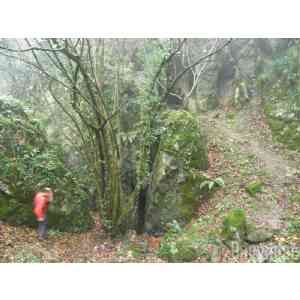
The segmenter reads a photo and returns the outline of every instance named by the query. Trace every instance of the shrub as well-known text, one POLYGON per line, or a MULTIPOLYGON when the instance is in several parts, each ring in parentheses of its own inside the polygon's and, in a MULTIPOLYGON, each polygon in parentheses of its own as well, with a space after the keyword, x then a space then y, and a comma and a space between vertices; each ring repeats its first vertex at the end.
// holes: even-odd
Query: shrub
POLYGON ((82 189, 87 184, 82 180, 87 177, 82 168, 71 169, 66 166, 64 159, 66 155, 62 145, 48 142, 47 138, 46 129, 42 127, 42 122, 33 118, 29 108, 25 106, 22 102, 14 99, 0 99, 0 145, 1 149, 0 154, 0 183, 4 183, 7 187, 8 193, 1 193, 2 197, 6 198, 1 205, 0 215, 3 219, 15 224, 25 224, 32 225, 36 223, 32 211, 32 203, 35 192, 46 186, 50 186, 54 191, 55 201, 51 204, 49 212, 49 224, 55 226, 60 229, 77 230, 81 231, 87 229, 91 223, 91 218, 89 214, 87 202, 88 194, 82 189))
POLYGON ((202 256, 206 257, 209 262, 212 258, 213 253, 210 253, 208 249, 216 246, 220 246, 220 241, 217 237, 214 232, 209 231, 208 228, 203 229, 202 226, 206 226, 201 222, 194 223, 191 227, 183 229, 179 226, 177 222, 173 222, 170 226, 169 230, 166 233, 160 245, 160 248, 158 252, 158 255, 169 262, 192 262, 198 257, 202 256), (199 231, 203 232, 200 236, 199 231), (206 232, 204 236, 203 234, 204 230, 206 232))

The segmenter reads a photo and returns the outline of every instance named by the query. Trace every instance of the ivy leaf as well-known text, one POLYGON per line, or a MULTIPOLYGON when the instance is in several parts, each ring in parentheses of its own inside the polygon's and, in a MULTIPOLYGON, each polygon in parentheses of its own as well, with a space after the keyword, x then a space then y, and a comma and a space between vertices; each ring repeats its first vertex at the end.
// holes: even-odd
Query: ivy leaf
POLYGON ((224 180, 220 177, 219 177, 215 179, 215 183, 217 183, 220 187, 224 187, 225 185, 225 184, 224 180))
POLYGON ((202 189, 211 182, 207 180, 206 180, 204 181, 200 184, 200 189, 202 189))
POLYGON ((170 253, 173 255, 175 255, 178 251, 177 247, 176 249, 176 244, 175 243, 171 243, 170 248, 170 253))
POLYGON ((210 190, 214 187, 215 183, 216 182, 213 181, 209 182, 208 186, 209 190, 210 190))

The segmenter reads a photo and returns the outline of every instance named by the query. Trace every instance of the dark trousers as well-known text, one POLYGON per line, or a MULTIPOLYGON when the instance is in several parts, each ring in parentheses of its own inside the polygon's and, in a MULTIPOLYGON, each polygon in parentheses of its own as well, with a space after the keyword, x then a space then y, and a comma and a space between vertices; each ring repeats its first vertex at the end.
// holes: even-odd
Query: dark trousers
POLYGON ((43 221, 38 221, 38 237, 41 239, 45 239, 47 236, 47 231, 48 219, 46 215, 45 218, 43 221))

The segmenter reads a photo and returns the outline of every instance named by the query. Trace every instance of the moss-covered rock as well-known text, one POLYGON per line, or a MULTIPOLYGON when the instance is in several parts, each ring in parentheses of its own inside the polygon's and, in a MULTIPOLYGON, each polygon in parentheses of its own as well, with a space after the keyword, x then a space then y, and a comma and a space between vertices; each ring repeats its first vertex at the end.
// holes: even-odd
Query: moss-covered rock
POLYGON ((147 196, 146 225, 146 230, 160 229, 164 227, 166 223, 176 220, 182 223, 188 222, 192 217, 199 202, 202 192, 200 184, 206 179, 200 171, 208 168, 207 149, 206 141, 201 132, 197 117, 186 111, 169 111, 163 115, 163 127, 165 130, 162 135, 158 154, 155 162, 152 183, 147 196))
POLYGON ((250 183, 249 183, 246 187, 245 189, 248 193, 250 196, 255 197, 256 194, 260 192, 262 192, 263 184, 261 181, 254 181, 250 183))
POLYGON ((248 230, 245 240, 249 243, 253 243, 254 244, 258 243, 265 242, 272 239, 273 235, 273 232, 264 228, 258 229, 253 228, 248 230))
POLYGON ((245 239, 247 243, 256 244, 266 242, 272 239, 273 235, 274 235, 272 231, 264 228, 260 228, 262 229, 253 229, 248 231, 250 232, 247 232, 247 235, 245 239))
POLYGON ((243 209, 237 209, 230 211, 228 215, 224 218, 222 232, 223 241, 228 247, 233 249, 237 247, 242 247, 247 245, 247 243, 256 244, 268 241, 272 239, 274 232, 267 228, 258 228, 253 224, 248 222, 245 213, 243 209))
POLYGON ((231 211, 230 211, 223 221, 223 226, 221 235, 225 241, 239 240, 243 240, 246 237, 247 233, 247 224, 246 215, 243 209, 235 209, 231 211))
POLYGON ((162 244, 158 254, 162 258, 168 261, 169 262, 190 262, 196 259, 198 256, 197 244, 190 239, 179 238, 178 240, 167 243, 162 244))
POLYGON ((175 253, 171 259, 174 261, 179 262, 190 262, 197 258, 197 249, 193 242, 189 240, 178 240, 176 243, 177 252, 175 253))

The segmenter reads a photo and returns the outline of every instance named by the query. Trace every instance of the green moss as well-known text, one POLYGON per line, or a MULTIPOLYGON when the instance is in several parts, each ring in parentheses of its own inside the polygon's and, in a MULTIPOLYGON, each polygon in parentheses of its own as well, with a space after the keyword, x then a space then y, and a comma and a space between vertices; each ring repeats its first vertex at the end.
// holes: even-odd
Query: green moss
POLYGON ((289 198, 289 201, 292 203, 300 203, 300 193, 298 193, 289 198))
POLYGON ((251 230, 248 229, 247 235, 245 240, 249 243, 257 244, 258 243, 265 242, 273 238, 273 232, 269 230, 263 229, 265 228, 257 229, 255 228, 251 230))
POLYGON ((260 192, 262 192, 263 183, 259 181, 255 181, 253 182, 252 182, 246 186, 246 190, 250 196, 255 197, 256 194, 260 192))
POLYGON ((243 209, 235 209, 231 211, 230 211, 228 215, 225 217, 223 221, 222 236, 225 240, 234 240, 238 238, 242 239, 246 236, 247 230, 247 226, 246 217, 245 213, 243 209))
POLYGON ((199 173, 200 174, 194 174, 189 176, 186 181, 181 186, 180 191, 181 189, 182 200, 180 204, 179 203, 179 208, 181 212, 181 214, 186 220, 190 220, 194 214, 198 205, 199 205, 199 199, 201 195, 203 192, 200 188, 201 183, 205 180, 207 179, 199 173))
POLYGON ((243 209, 235 209, 230 212, 225 218, 223 222, 222 235, 225 244, 231 247, 233 242, 237 241, 241 247, 246 246, 247 243, 252 243, 254 244, 264 242, 272 239, 274 232, 267 228, 257 228, 253 223, 248 223, 245 213, 243 209))

